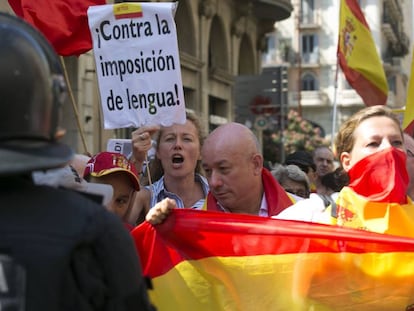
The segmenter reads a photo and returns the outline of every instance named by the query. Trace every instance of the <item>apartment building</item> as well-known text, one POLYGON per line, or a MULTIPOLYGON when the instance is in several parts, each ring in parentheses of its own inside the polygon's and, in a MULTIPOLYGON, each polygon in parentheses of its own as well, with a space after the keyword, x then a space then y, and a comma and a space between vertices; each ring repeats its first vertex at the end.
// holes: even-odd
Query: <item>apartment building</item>
MULTIPOLYGON (((360 97, 349 85, 340 69, 337 74, 337 60, 336 56, 339 24, 339 0, 291 0, 294 10, 288 19, 275 23, 275 30, 268 35, 268 50, 262 57, 264 67, 281 66, 286 66, 288 71, 288 106, 300 110, 303 117, 322 127, 329 137, 339 126, 342 121, 364 106, 360 97), (336 105, 336 115, 333 119, 334 105, 336 105), (333 120, 337 121, 333 128, 333 120)), ((393 108, 404 108, 407 85, 410 73, 412 35, 413 37, 413 2, 409 0, 358 0, 359 4, 370 28, 387 77, 389 92, 387 105, 393 108)))

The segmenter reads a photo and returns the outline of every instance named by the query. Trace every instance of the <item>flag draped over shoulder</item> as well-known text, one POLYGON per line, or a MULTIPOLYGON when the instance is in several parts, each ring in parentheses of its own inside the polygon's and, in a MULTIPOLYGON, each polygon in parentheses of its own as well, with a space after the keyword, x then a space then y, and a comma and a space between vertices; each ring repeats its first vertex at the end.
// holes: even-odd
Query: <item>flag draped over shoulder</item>
POLYGON ((92 44, 87 17, 87 10, 89 6, 105 4, 106 0, 35 0, 8 0, 11 7, 17 16, 22 18, 31 24, 41 32, 49 41, 55 49, 58 54, 64 56, 79 55, 88 51, 92 48, 92 44))
POLYGON ((158 310, 270 310, 411 310, 406 307, 414 303, 414 239, 385 235, 353 229, 310 223, 282 220, 246 215, 176 209, 164 223, 155 227, 145 222, 131 232, 141 258, 144 274, 151 277, 154 289, 150 291, 151 298, 158 310))
POLYGON ((357 0, 341 0, 340 5, 340 19, 339 28, 338 51, 337 50, 339 64, 348 82, 356 91, 361 97, 367 106, 386 104, 388 93, 388 87, 383 67, 374 42, 371 32, 363 14, 358 4, 357 0))
POLYGON ((411 73, 408 86, 406 101, 404 116, 403 120, 402 127, 404 131, 405 132, 411 136, 414 136, 414 50, 413 53, 411 64, 411 73))

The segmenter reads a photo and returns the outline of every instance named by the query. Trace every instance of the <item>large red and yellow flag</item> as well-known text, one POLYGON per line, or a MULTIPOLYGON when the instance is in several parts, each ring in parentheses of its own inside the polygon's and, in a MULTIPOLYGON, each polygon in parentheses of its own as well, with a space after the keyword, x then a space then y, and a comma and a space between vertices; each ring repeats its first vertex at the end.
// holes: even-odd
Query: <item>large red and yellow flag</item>
POLYGON ((383 67, 374 42, 371 32, 363 14, 358 4, 357 0, 341 0, 340 5, 340 17, 339 30, 338 49, 337 51, 339 64, 348 82, 356 91, 361 97, 367 106, 386 104, 388 93, 388 86, 383 67))
POLYGON ((174 210, 164 223, 154 227, 145 222, 131 232, 141 259, 144 273, 152 278, 153 288, 150 292, 151 299, 159 311, 168 310, 195 310, 199 311, 222 310, 403 310, 409 310, 414 303, 414 239, 385 235, 353 229, 326 225, 273 219, 246 215, 187 210, 174 210))
POLYGON ((105 4, 107 0, 37 0, 7 0, 16 15, 22 18, 39 30, 49 41, 55 49, 58 54, 63 56, 78 55, 82 54, 88 51, 92 48, 92 41, 89 29, 87 14, 88 6, 105 4))
POLYGON ((411 73, 408 86, 406 101, 404 116, 403 120, 402 127, 406 133, 412 136, 414 136, 414 49, 411 64, 411 73))

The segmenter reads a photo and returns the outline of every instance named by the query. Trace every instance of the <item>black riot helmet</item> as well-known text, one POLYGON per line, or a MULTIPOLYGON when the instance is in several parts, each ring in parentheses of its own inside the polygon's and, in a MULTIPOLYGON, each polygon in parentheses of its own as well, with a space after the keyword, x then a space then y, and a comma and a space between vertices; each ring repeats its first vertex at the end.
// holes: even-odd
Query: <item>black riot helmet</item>
POLYGON ((67 146, 57 142, 56 137, 59 129, 60 115, 66 89, 58 56, 42 34, 20 18, 4 13, 0 13, 0 175, 21 173, 62 166, 69 162, 73 155, 71 149, 67 146))

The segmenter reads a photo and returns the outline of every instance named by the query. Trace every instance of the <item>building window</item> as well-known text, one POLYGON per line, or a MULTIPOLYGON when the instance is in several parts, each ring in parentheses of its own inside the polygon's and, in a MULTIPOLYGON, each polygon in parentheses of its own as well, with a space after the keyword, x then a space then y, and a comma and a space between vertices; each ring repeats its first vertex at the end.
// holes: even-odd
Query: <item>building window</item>
POLYGON ((314 23, 314 0, 301 0, 301 19, 300 17, 301 23, 307 24, 314 23))
POLYGON ((319 86, 318 87, 318 82, 314 74, 310 73, 305 73, 302 77, 301 85, 302 87, 302 91, 313 91, 318 90, 319 86))
POLYGON ((301 45, 302 61, 305 63, 318 63, 318 36, 315 34, 306 34, 302 35, 301 45))

